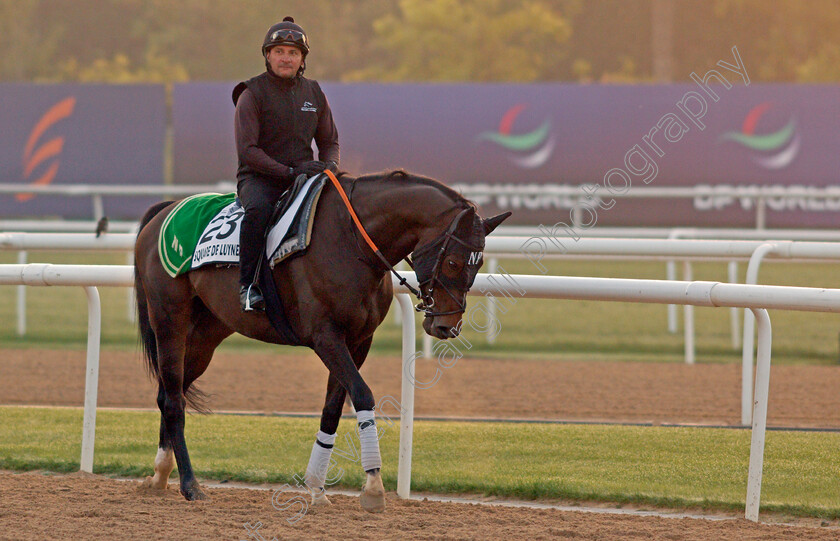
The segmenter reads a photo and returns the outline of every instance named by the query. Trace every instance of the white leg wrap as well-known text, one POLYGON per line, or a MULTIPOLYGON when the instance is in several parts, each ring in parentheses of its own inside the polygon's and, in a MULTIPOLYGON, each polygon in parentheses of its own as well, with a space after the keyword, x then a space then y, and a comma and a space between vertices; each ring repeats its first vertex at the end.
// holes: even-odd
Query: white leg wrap
POLYGON ((378 434, 375 422, 375 415, 373 410, 365 410, 361 411, 357 411, 357 416, 359 436, 361 447, 361 464, 364 471, 381 468, 381 459, 378 441, 378 434))
POLYGON ((310 458, 305 475, 305 483, 311 489, 321 489, 325 486, 325 482, 328 469, 333 448, 336 438, 336 434, 329 435, 319 430, 316 436, 316 441, 313 446, 310 458))

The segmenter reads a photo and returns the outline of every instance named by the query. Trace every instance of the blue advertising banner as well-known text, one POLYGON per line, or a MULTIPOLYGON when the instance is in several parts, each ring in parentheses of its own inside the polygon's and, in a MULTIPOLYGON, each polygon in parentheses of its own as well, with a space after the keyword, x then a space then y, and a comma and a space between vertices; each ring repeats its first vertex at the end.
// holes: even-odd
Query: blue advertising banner
MULTIPOLYGON (((47 85, 25 84, 0 84, 0 126, 0 182, 11 184, 56 185, 89 184, 163 184, 164 141, 166 125, 164 87, 160 85, 134 85, 128 86, 67 84, 47 85)), ((27 216, 89 219, 93 216, 91 198, 26 194, 0 195, 0 214, 6 218, 27 216)), ((104 206, 107 216, 125 219, 138 219, 156 197, 105 197, 104 206)))
POLYGON ((176 184, 210 184, 222 181, 235 181, 237 166, 237 159, 234 138, 234 107, 231 96, 235 83, 188 83, 173 85, 173 179, 176 184))
MULTIPOLYGON (((340 134, 342 168, 355 175, 397 167, 434 177, 449 184, 464 183, 511 186, 592 184, 598 207, 599 225, 643 225, 752 226, 755 222, 755 207, 752 198, 714 196, 714 187, 735 187, 747 194, 756 187, 770 187, 781 196, 768 201, 767 225, 775 227, 831 227, 840 225, 840 201, 805 198, 786 200, 781 197, 791 186, 826 187, 836 185, 840 164, 839 144, 840 85, 750 85, 748 77, 737 70, 718 66, 691 84, 670 85, 472 84, 323 84, 340 134), (708 186, 712 195, 690 199, 618 199, 607 209, 611 196, 639 187, 708 186)), ((210 182, 233 178, 236 169, 230 93, 235 83, 178 85, 174 96, 175 182, 210 182)), ((569 220, 569 209, 589 194, 581 192, 580 197, 508 195, 478 198, 484 213, 513 209, 516 223, 554 223, 569 220)))

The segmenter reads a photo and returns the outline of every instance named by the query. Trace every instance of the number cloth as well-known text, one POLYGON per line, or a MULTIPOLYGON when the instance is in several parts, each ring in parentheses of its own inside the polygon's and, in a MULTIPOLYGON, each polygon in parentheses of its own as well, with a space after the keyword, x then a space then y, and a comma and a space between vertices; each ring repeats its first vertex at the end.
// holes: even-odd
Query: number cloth
MULTIPOLYGON (((163 222, 158 240, 158 250, 161 262, 167 273, 173 277, 208 264, 239 265, 240 226, 245 212, 234 194, 205 193, 192 196, 180 201, 163 222)), ((306 249, 311 238, 315 212, 321 192, 327 180, 326 175, 316 175, 300 185, 298 190, 289 195, 292 199, 284 213, 270 229, 266 240, 265 255, 272 267, 280 261, 306 249)))

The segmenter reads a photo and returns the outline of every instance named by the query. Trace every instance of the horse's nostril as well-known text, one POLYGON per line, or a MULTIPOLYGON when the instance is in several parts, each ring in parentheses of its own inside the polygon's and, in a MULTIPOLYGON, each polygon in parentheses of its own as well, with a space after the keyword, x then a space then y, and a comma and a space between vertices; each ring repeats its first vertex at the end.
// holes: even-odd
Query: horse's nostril
POLYGON ((437 335, 444 338, 457 337, 458 333, 457 329, 448 325, 437 325, 435 328, 437 335))

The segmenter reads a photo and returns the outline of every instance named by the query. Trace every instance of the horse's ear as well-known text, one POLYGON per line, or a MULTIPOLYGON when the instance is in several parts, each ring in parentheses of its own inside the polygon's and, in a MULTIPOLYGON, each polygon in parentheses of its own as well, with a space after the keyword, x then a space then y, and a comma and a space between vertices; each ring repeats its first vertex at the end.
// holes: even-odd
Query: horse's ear
POLYGON ((493 217, 483 220, 483 226, 485 235, 489 235, 493 231, 506 219, 512 215, 512 212, 509 211, 493 217))
POLYGON ((458 222, 457 226, 458 230, 464 233, 469 233, 476 226, 475 222, 482 220, 477 215, 475 208, 471 207, 467 207, 461 212, 457 218, 458 222))

